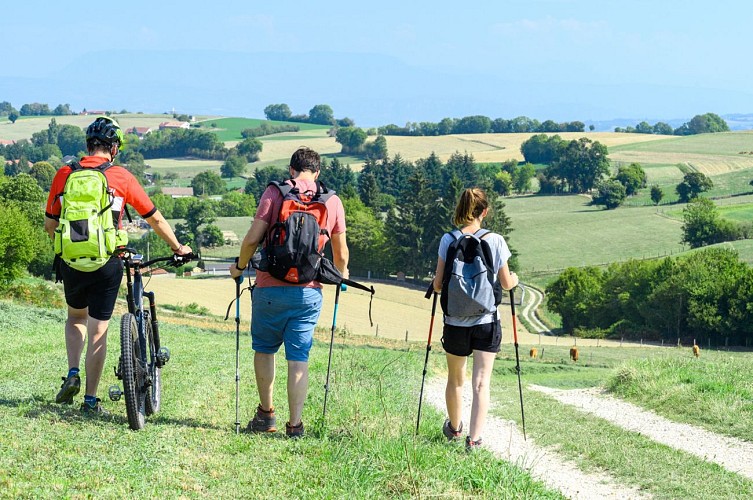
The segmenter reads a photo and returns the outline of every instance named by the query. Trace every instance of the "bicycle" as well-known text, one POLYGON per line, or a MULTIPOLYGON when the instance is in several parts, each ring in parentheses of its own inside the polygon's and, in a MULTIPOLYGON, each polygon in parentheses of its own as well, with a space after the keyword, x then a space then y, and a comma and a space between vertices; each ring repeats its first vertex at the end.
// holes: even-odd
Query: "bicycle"
POLYGON ((123 391, 117 386, 111 386, 108 392, 109 398, 113 401, 117 401, 124 395, 129 426, 133 430, 143 429, 147 417, 158 412, 161 406, 162 386, 161 370, 170 359, 169 349, 161 345, 157 318, 154 292, 145 292, 141 271, 157 263, 166 262, 176 267, 189 262, 197 256, 192 254, 182 256, 176 255, 157 258, 144 262, 143 256, 128 248, 119 249, 124 264, 127 281, 127 296, 128 312, 122 315, 120 329, 121 355, 115 371, 116 377, 123 382, 123 391), (149 306, 145 309, 144 296, 149 300, 149 306))

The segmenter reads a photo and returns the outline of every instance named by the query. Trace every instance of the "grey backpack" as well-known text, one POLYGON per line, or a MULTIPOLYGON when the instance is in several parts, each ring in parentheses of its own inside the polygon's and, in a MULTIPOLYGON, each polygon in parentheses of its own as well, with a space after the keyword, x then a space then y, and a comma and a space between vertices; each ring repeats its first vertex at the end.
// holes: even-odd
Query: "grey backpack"
POLYGON ((482 238, 490 231, 481 229, 473 234, 465 234, 458 230, 454 230, 450 233, 455 240, 449 246, 445 260, 445 267, 440 302, 445 316, 465 317, 496 313, 496 309, 502 298, 502 289, 495 275, 491 248, 488 242, 482 238))

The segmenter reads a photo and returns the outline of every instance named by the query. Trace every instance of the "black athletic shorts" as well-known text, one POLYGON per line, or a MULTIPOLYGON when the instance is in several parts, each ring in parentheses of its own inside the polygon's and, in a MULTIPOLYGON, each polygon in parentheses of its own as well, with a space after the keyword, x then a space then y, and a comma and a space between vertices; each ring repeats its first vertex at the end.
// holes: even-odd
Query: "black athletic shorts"
POLYGON ((123 275, 123 263, 121 259, 113 257, 101 268, 92 272, 83 272, 70 268, 65 262, 61 262, 61 272, 63 280, 66 302, 71 307, 75 309, 82 309, 88 307, 88 315, 92 318, 105 321, 111 318, 123 275))
POLYGON ((471 355, 473 350, 496 353, 500 351, 502 332, 499 320, 495 319, 492 323, 489 323, 467 327, 454 326, 445 324, 443 329, 442 344, 446 352, 458 356, 467 356, 471 355))

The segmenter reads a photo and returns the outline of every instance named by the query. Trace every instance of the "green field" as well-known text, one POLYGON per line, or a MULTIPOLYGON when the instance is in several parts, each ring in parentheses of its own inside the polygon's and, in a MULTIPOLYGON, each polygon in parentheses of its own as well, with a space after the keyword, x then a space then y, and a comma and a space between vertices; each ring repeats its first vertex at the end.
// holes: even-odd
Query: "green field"
POLYGON ((722 217, 739 222, 749 223, 753 221, 753 203, 741 203, 741 204, 722 206, 718 208, 719 213, 722 217))
MULTIPOLYGON (((321 125, 305 123, 273 121, 268 120, 234 117, 218 118, 200 121, 202 129, 215 132, 222 141, 239 141, 243 138, 241 133, 244 129, 253 128, 258 128, 262 123, 266 123, 270 125, 293 125, 298 126, 300 132, 322 131, 326 132, 330 127, 325 125, 321 125)), ((279 140, 283 137, 288 137, 294 139, 300 137, 290 137, 291 134, 295 135, 298 133, 286 133, 278 135, 282 136, 272 140, 279 140)), ((308 134, 314 137, 321 137, 323 134, 308 134)), ((307 134, 302 134, 301 138, 305 138, 307 134)), ((270 137, 265 137, 264 140, 270 140, 270 137)))
POLYGON ((528 196, 507 198, 505 211, 512 220, 513 231, 509 237, 511 245, 518 251, 522 277, 526 271, 540 271, 561 269, 571 266, 598 265, 631 258, 647 258, 668 255, 682 251, 681 238, 681 221, 663 216, 653 207, 621 208, 614 210, 605 210, 601 207, 589 206, 589 198, 582 196, 528 196))

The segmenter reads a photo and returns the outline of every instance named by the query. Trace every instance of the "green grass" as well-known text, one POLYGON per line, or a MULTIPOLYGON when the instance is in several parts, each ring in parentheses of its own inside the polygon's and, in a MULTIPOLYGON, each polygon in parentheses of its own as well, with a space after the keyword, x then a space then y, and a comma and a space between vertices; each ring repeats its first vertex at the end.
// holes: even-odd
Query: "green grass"
MULTIPOLYGON (((683 452, 655 442, 638 433, 625 431, 601 419, 583 413, 574 408, 562 405, 553 399, 532 391, 525 391, 527 433, 535 438, 537 444, 555 447, 558 452, 575 461, 582 470, 598 472, 605 470, 618 482, 639 487, 643 491, 659 499, 695 498, 712 499, 744 499, 753 496, 753 482, 723 468, 683 452)), ((520 410, 514 383, 494 387, 492 400, 506 400, 504 408, 495 413, 503 418, 519 420, 520 410)))
POLYGON ((159 159, 152 159, 146 160, 146 164, 151 165, 149 171, 163 174, 171 172, 175 173, 181 178, 186 178, 190 182, 191 178, 200 173, 206 171, 213 171, 217 173, 224 162, 220 160, 209 160, 194 158, 161 158, 159 159))
POLYGON ((601 207, 590 206, 588 198, 581 196, 530 196, 505 199, 506 213, 511 219, 514 230, 510 236, 510 243, 519 253, 522 276, 527 272, 551 271, 571 266, 598 265, 631 258, 647 258, 668 255, 682 251, 681 238, 681 222, 664 216, 654 207, 621 208, 614 210, 605 210, 601 207))
POLYGON ((753 218, 753 203, 744 203, 744 204, 725 206, 718 209, 720 215, 724 218, 740 222, 750 222, 753 218))
MULTIPOLYGON (((340 337, 333 355, 331 385, 326 423, 320 419, 327 362, 327 343, 317 342, 312 350, 310 388, 303 416, 309 436, 297 442, 273 436, 234 435, 234 359, 235 335, 232 321, 212 324, 211 330, 162 321, 161 332, 164 344, 171 347, 172 359, 163 372, 163 407, 159 414, 148 419, 146 429, 136 432, 127 429, 124 403, 103 402, 111 417, 83 418, 76 409, 53 404, 60 377, 66 369, 62 330, 64 311, 24 307, 0 301, 0 326, 7 340, 0 347, 0 440, 4 447, 0 457, 0 496, 15 498, 132 498, 136 496, 238 498, 340 498, 355 495, 361 498, 414 497, 562 498, 511 464, 498 460, 486 451, 469 456, 457 447, 449 447, 439 431, 442 415, 425 405, 420 437, 413 437, 417 388, 420 384, 423 349, 394 350, 375 347, 344 347, 340 337)), ((249 342, 245 326, 241 357, 241 421, 247 422, 257 401, 251 370, 249 342)), ((110 347, 99 394, 116 381, 112 371, 118 356, 117 328, 111 328, 110 347)), ((279 424, 286 419, 284 359, 279 361, 276 400, 279 424)))
MULTIPOLYGON (((329 130, 330 126, 303 123, 272 121, 267 120, 235 117, 222 118, 212 119, 200 122, 202 129, 215 132, 221 141, 239 141, 243 139, 241 133, 244 129, 251 128, 257 128, 263 123, 267 123, 271 125, 293 125, 298 126, 300 132, 329 130), (212 128, 212 124, 217 125, 212 128)), ((312 137, 323 137, 319 134, 308 134, 312 137)), ((264 137, 263 140, 270 140, 270 137, 264 137)), ((300 137, 298 135, 294 135, 291 139, 300 137)))
POLYGON ((685 422, 703 426, 709 430, 753 442, 753 428, 750 424, 753 420, 753 361, 750 357, 704 349, 697 360, 689 355, 677 358, 631 360, 623 366, 610 378, 608 387, 618 395, 676 421, 685 422))
MULTIPOLYGON (((636 486, 657 498, 750 498, 753 493, 753 482, 699 458, 655 442, 637 433, 626 431, 597 417, 582 412, 535 391, 524 390, 527 433, 537 444, 551 446, 572 459, 584 470, 607 470, 618 482, 636 486)), ((567 360, 567 347, 545 346, 544 358, 537 360, 521 359, 522 382, 567 389, 601 385, 625 362, 656 367, 666 363, 680 363, 691 355, 690 348, 580 348, 580 359, 577 364, 567 360)), ((520 406, 515 368, 514 353, 505 353, 504 357, 496 363, 492 383, 493 414, 520 423, 520 406)), ((747 354, 709 353, 709 363, 704 367, 711 372, 728 371, 723 365, 725 356, 732 356, 736 359, 728 366, 747 370, 740 373, 746 382, 735 382, 736 386, 749 384, 753 376, 747 354)), ((678 405, 678 410, 667 416, 673 419, 702 425, 700 418, 685 411, 697 397, 686 392, 687 401, 678 405), (685 418, 681 418, 678 411, 682 411, 685 418)), ((648 401, 658 395, 648 389, 639 402, 650 407, 648 401)), ((663 379, 654 386, 671 391, 673 380, 663 379)), ((709 390, 709 397, 721 406, 728 400, 709 390)), ((658 378, 646 370, 637 374, 636 381, 644 377, 650 381, 658 378)), ((749 427, 750 418, 742 414, 736 428, 749 427)), ((715 375, 699 376, 699 385, 708 378, 717 379, 715 375)), ((727 410, 731 417, 737 408, 727 410)))

